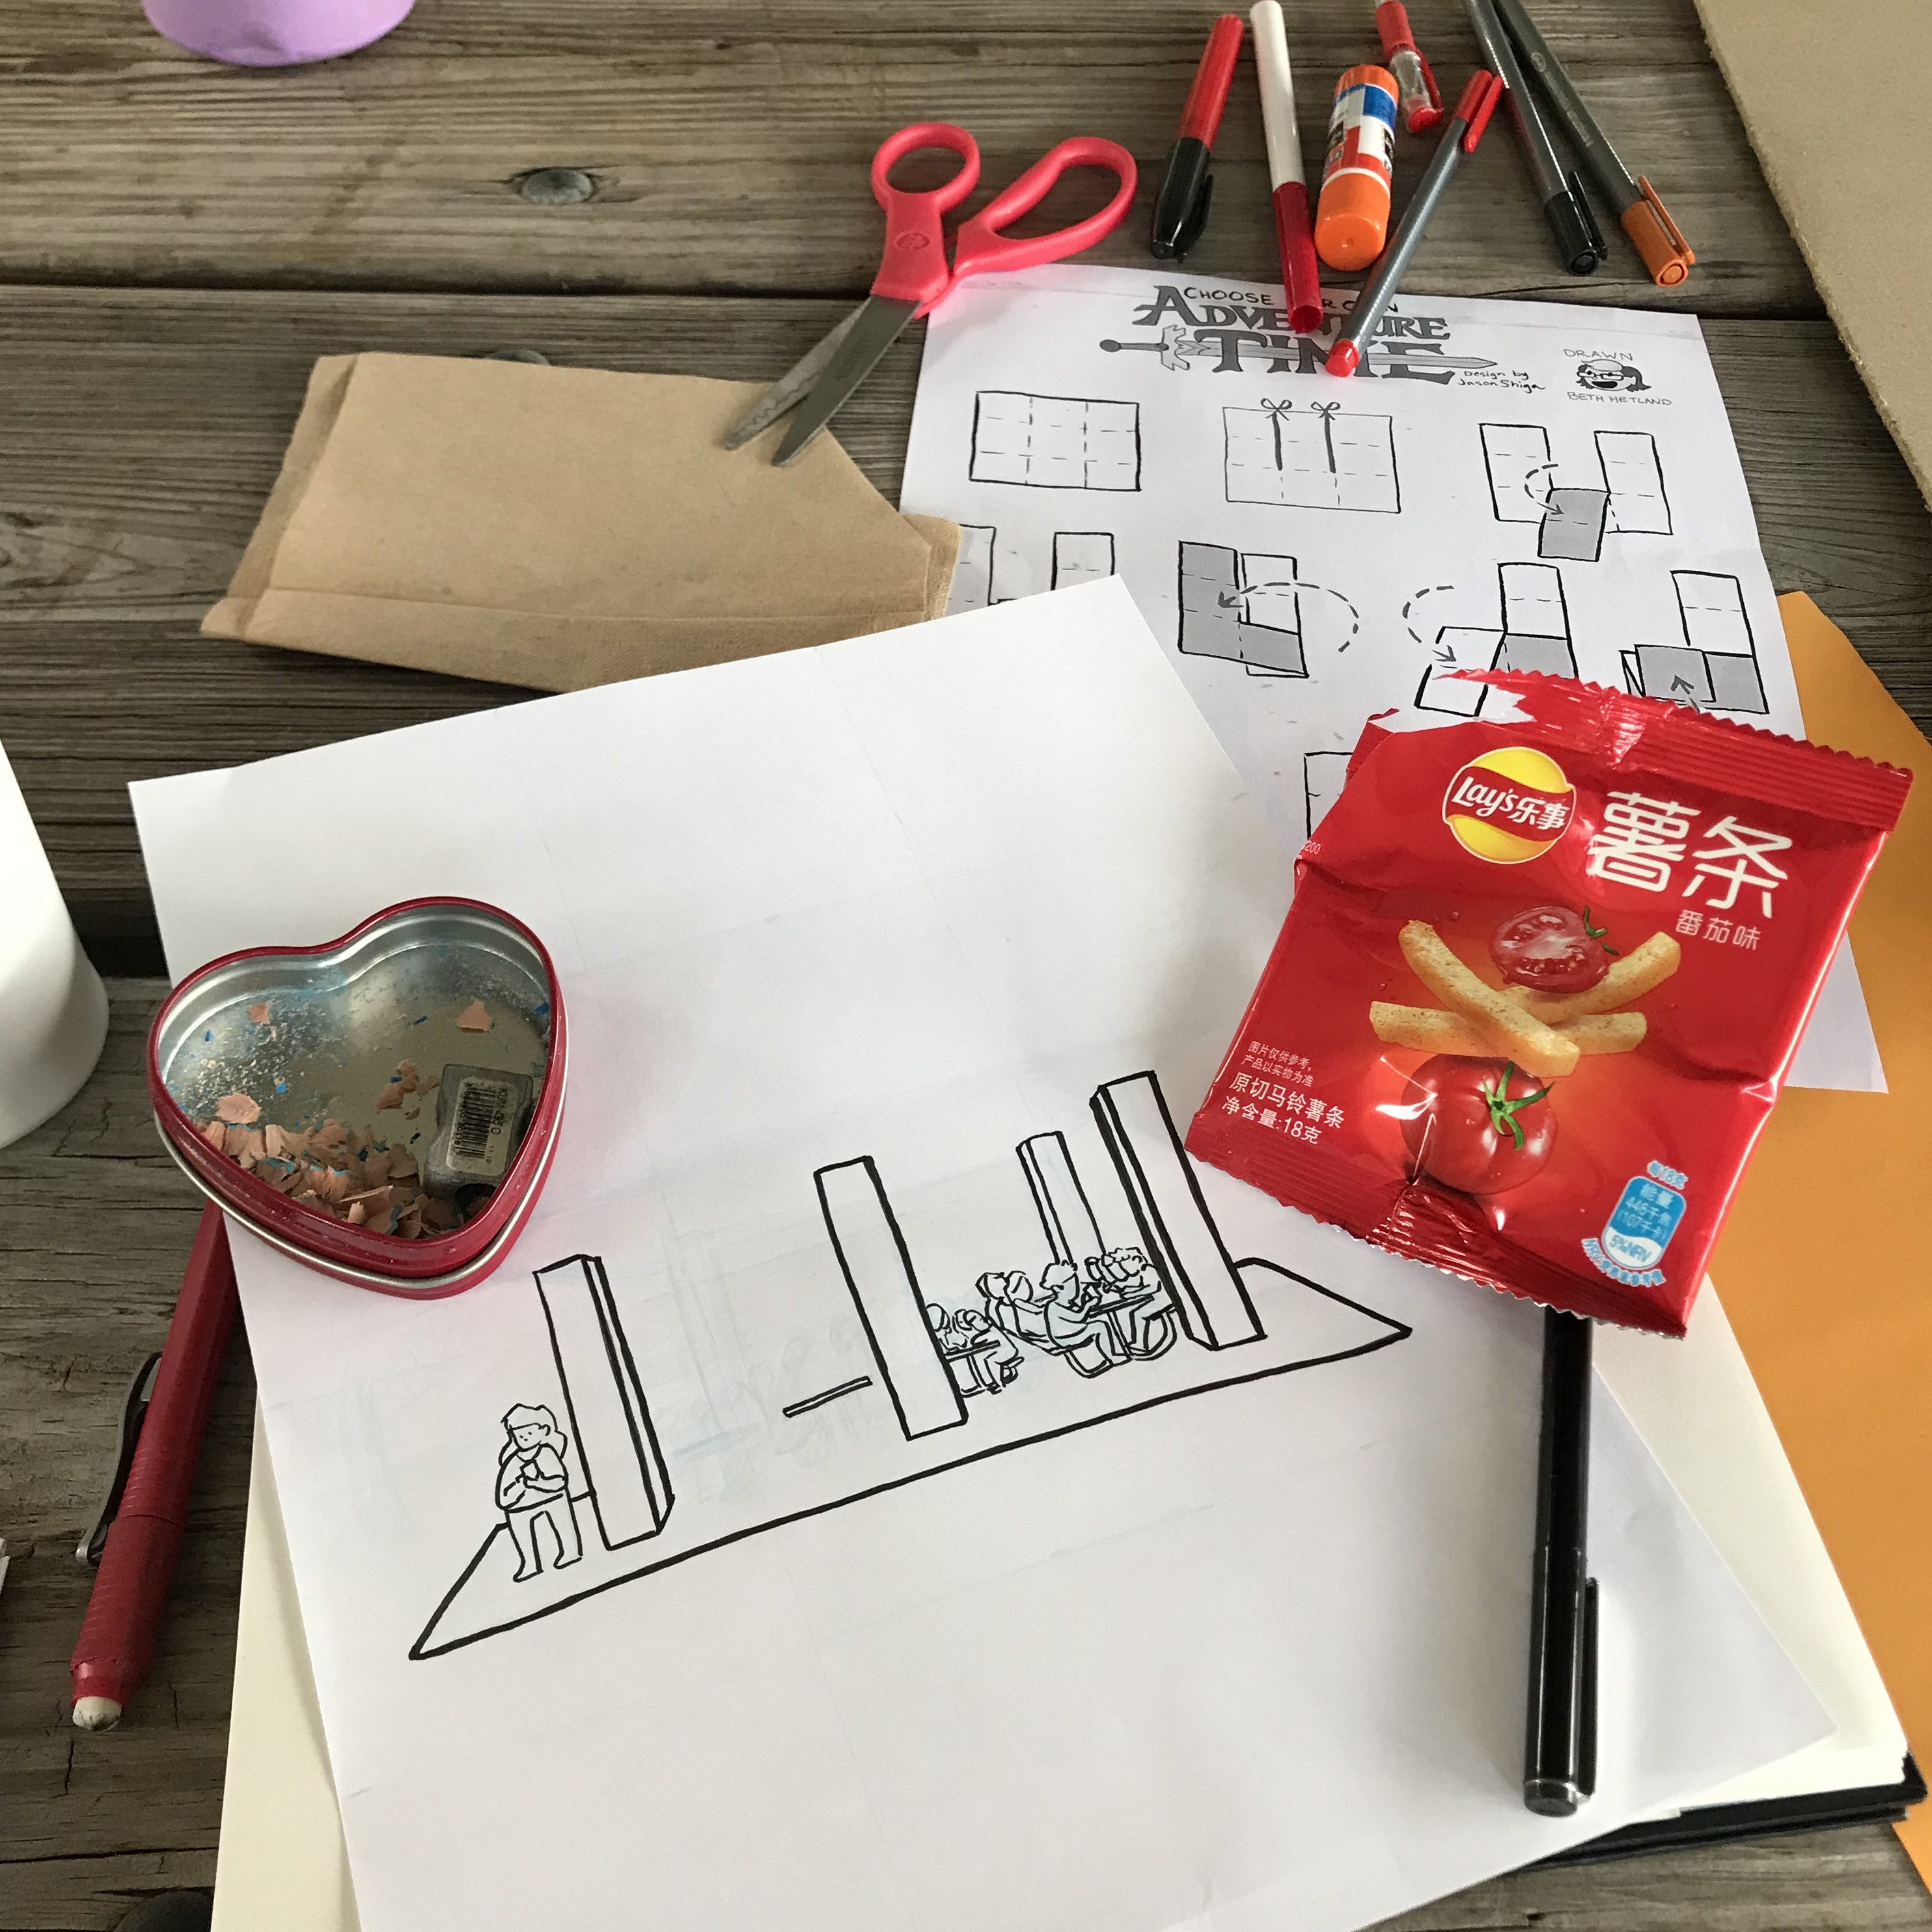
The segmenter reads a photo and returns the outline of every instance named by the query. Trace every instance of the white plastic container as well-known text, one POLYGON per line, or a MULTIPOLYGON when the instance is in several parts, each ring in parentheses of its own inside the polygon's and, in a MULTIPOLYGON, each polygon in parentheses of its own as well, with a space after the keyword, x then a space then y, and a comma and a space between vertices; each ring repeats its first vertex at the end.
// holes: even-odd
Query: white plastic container
POLYGON ((3 748, 0 748, 0 1147, 15 1142, 56 1113, 83 1085, 98 1061, 106 1036, 109 1012, 104 988, 82 947, 3 748))

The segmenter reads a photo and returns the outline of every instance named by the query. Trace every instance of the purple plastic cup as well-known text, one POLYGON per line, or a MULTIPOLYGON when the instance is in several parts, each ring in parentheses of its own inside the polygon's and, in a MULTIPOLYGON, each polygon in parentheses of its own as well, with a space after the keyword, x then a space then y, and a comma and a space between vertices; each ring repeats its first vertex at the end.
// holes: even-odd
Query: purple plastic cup
POLYGON ((146 16, 158 33, 182 46, 230 64, 275 66, 323 61, 349 53, 385 35, 408 14, 414 0, 142 0, 146 16))

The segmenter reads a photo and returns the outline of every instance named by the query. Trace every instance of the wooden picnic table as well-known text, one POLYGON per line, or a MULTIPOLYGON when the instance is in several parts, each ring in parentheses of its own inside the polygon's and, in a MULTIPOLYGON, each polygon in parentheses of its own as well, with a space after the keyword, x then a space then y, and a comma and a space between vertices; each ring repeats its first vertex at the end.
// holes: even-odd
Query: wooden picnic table
MULTIPOLYGON (((129 780, 251 759, 517 699, 504 688, 200 638, 196 621, 224 586, 272 482, 314 358, 360 348, 463 354, 527 346, 558 362, 748 378, 776 375, 865 288, 878 235, 863 170, 877 140, 904 121, 949 118, 976 131, 993 184, 1072 131, 1119 140, 1156 176, 1212 8, 1137 0, 1086 10, 1009 0, 882 6, 863 0, 424 0, 391 38, 350 59, 300 70, 223 69, 157 39, 133 0, 0 1, 0 730, 87 944, 112 981, 114 1027, 101 1068, 71 1106, 0 1157, 0 1529, 16 1553, 0 1608, 0 1932, 94 1932, 152 1892, 212 1883, 220 1804, 254 1384, 238 1336, 221 1388, 154 1676, 118 1733, 84 1737, 67 1722, 65 1665, 88 1590, 71 1552, 107 1469, 124 1379, 163 1334, 199 1205, 155 1142, 140 1082, 141 1039, 164 982, 125 790, 129 780)), ((1682 309, 1702 316, 1778 588, 1810 591, 1922 724, 1932 722, 1932 525, 1832 328, 1747 143, 1688 0, 1535 0, 1539 20, 1626 154, 1658 182, 1700 258, 1681 293, 1653 288, 1624 248, 1588 281, 1556 273, 1516 154, 1492 139, 1466 169, 1418 259, 1415 290, 1682 309)), ((1588 1868, 1519 1874, 1408 1916, 1404 1932, 1528 1926, 1584 1932, 1932 1927, 1932 1907, 1888 1831, 1869 1827, 1588 1868)), ((1275 278, 1258 110, 1243 86, 1223 124, 1214 219, 1190 276, 1275 278)), ((1327 78, 1372 50, 1369 0, 1299 0, 1292 14, 1306 151, 1318 154, 1327 78)), ((920 351, 915 330, 841 418, 838 433, 880 490, 896 494, 920 351)), ((1468 70, 1474 46, 1453 0, 1414 0, 1418 29, 1446 76, 1468 70)), ((1144 266, 1143 207, 1093 259, 1144 266)))

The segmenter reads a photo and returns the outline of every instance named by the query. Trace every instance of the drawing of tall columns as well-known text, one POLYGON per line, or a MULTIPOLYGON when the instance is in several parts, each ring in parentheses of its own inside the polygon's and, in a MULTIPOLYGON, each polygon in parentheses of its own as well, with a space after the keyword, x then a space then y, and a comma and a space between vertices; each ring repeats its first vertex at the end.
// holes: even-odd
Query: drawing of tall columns
POLYGON ((1598 430, 1594 440, 1610 500, 1610 510, 1617 532, 1671 535, 1672 524, 1654 437, 1646 431, 1598 430))
POLYGON ((1090 1256, 1099 1256, 1104 1250, 1096 1221, 1075 1169, 1064 1134, 1054 1131, 1028 1138, 1016 1150, 1054 1261, 1081 1264, 1090 1256))
POLYGON ((905 1243, 872 1158, 866 1156, 818 1169, 814 1179, 829 1234, 883 1380, 906 1436, 911 1440, 967 1421, 966 1408, 926 1316, 924 1300, 905 1243))
POLYGON ((1503 633, 1492 668, 1502 670, 1534 672, 1574 678, 1576 674, 1561 572, 1550 564, 1511 562, 1498 566, 1503 633))
POLYGON ((581 1254, 537 1271, 536 1276, 573 1437, 585 1472, 603 1543, 613 1550, 655 1534, 664 1528, 674 1500, 668 1474, 601 1258, 581 1254))
POLYGON ((1103 1084, 1092 1096, 1091 1108, 1131 1207, 1145 1250, 1174 1295, 1184 1331, 1197 1344, 1214 1350, 1260 1338, 1264 1333, 1244 1286, 1211 1218, 1153 1072, 1147 1072, 1103 1084))

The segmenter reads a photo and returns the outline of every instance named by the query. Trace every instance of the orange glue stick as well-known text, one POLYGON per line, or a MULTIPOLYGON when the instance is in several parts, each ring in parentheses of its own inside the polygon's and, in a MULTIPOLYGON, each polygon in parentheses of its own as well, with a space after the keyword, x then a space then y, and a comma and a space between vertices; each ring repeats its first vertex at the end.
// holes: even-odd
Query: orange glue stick
POLYGON ((1385 68, 1364 64, 1345 70, 1336 84, 1314 233, 1316 250, 1324 262, 1338 271, 1354 271, 1369 266, 1383 250, 1390 212, 1392 164, 1397 95, 1396 82, 1385 68))

